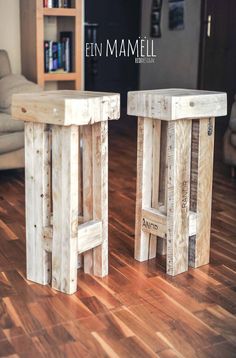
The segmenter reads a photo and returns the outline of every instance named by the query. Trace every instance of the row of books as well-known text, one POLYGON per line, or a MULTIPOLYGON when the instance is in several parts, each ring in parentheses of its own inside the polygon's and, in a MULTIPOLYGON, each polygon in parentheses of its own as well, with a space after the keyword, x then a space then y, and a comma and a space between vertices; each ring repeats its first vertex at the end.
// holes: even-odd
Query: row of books
POLYGON ((43 6, 46 8, 71 8, 71 0, 44 0, 43 2, 43 6))
POLYGON ((56 72, 72 72, 72 33, 70 32, 60 32, 60 41, 44 41, 44 61, 45 73, 56 72))

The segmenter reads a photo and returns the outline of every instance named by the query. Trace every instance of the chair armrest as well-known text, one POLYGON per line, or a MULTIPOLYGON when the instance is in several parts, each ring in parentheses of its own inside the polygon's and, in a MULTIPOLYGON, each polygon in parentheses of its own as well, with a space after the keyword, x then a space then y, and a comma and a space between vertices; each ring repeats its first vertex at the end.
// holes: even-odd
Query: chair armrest
POLYGON ((0 52, 0 79, 12 73, 11 68, 11 67, 8 55, 6 51, 1 49, 0 52))

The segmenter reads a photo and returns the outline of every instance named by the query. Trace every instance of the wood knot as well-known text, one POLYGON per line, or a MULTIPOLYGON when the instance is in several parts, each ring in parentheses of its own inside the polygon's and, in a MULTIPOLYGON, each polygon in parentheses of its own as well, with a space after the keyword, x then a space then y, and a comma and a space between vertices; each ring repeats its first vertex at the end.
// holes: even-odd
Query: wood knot
POLYGON ((24 114, 25 113, 28 111, 23 107, 22 106, 21 110, 24 114))
POLYGON ((195 105, 195 103, 191 101, 190 103, 190 107, 194 107, 195 105))

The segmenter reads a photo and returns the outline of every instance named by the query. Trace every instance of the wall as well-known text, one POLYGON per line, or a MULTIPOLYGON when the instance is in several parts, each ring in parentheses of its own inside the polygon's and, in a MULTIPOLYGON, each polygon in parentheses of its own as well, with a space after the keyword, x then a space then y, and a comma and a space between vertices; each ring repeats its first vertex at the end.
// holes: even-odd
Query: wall
MULTIPOLYGON (((155 48, 157 52, 157 56, 155 64, 142 64, 140 67, 140 89, 148 89, 174 87, 196 88, 197 86, 199 48, 200 28, 201 0, 185 0, 185 30, 173 31, 168 29, 168 0, 163 0, 162 15, 161 23, 162 37, 158 39, 154 39, 155 48)), ((150 24, 152 0, 142 0, 142 22, 141 26, 142 36, 149 36, 150 32, 150 24)))
POLYGON ((21 73, 20 43, 20 28, 19 5, 19 0, 0 0, 0 49, 7 49, 10 59, 13 73, 21 73))

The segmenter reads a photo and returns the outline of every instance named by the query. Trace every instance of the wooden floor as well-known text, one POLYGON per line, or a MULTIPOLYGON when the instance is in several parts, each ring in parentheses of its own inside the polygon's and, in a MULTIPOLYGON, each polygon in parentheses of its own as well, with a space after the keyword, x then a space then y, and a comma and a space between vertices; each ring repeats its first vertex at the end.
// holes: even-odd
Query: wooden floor
POLYGON ((0 357, 135 357, 211 357, 218 358, 236 357, 236 250, 236 182, 230 179, 228 171, 217 161, 214 182, 212 240, 211 251, 211 264, 173 278, 165 276, 165 258, 161 257, 141 264, 133 260, 135 184, 136 170, 136 145, 135 130, 127 132, 115 124, 111 130, 110 141, 110 176, 109 205, 110 275, 104 279, 98 279, 79 272, 79 292, 71 297, 55 292, 49 288, 25 281, 25 237, 24 214, 24 183, 22 171, 0 172, 0 357))

